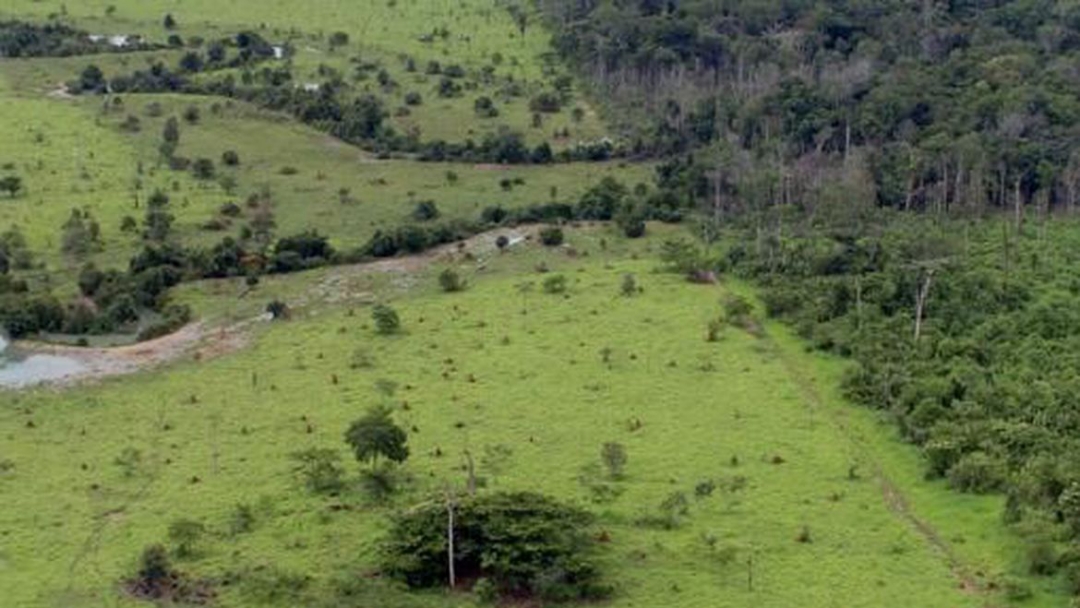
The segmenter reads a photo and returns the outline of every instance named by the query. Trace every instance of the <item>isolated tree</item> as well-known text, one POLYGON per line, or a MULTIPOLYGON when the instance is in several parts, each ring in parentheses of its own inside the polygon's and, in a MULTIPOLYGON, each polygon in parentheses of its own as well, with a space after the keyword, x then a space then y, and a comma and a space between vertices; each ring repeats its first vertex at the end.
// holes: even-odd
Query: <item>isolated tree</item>
POLYGON ((638 291, 637 283, 633 274, 627 273, 623 277, 619 292, 625 297, 630 297, 636 294, 638 291))
POLYGON ((383 406, 377 406, 372 408, 361 418, 353 422, 345 433, 345 441, 351 446, 358 461, 364 463, 370 463, 374 469, 380 457, 399 464, 405 461, 409 455, 406 432, 392 421, 390 408, 383 406))
POLYGON ((400 318, 394 309, 384 304, 378 304, 372 310, 372 318, 375 324, 376 330, 378 333, 386 335, 397 333, 400 329, 401 325, 400 318))
POLYGON ((177 22, 171 13, 164 15, 163 24, 164 28, 168 30, 174 30, 177 26, 177 22))
POLYGON ((240 165, 240 160, 239 156, 237 152, 233 150, 228 150, 222 153, 222 163, 227 166, 232 167, 240 165))
POLYGON ((0 179, 0 190, 8 193, 11 198, 13 198, 23 189, 22 179, 18 176, 6 176, 0 179))

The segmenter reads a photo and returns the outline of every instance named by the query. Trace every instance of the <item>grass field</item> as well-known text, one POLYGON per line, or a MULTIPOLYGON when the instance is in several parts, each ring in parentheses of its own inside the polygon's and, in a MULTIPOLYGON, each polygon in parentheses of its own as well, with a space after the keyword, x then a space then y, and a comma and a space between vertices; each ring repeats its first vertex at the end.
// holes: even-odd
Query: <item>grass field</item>
MULTIPOLYGON (((433 273, 376 275, 353 287, 362 300, 389 300, 403 316, 404 335, 380 338, 370 329, 366 306, 310 304, 292 321, 262 328, 249 349, 217 359, 106 382, 74 392, 36 391, 12 396, 0 413, 5 458, 15 466, 1 478, 0 528, 6 540, 0 559, 0 584, 15 606, 127 606, 115 589, 144 545, 164 540, 168 523, 184 516, 204 522, 212 532, 186 568, 211 578, 234 574, 238 583, 222 589, 221 606, 252 606, 267 578, 287 574, 311 578, 298 595, 271 599, 265 605, 468 605, 469 596, 406 595, 365 574, 375 568, 377 541, 390 511, 417 501, 446 482, 462 484, 462 450, 505 454, 478 467, 492 489, 535 489, 575 500, 596 512, 611 538, 603 559, 618 590, 611 606, 982 606, 999 600, 961 589, 943 553, 889 503, 872 471, 878 463, 912 497, 912 512, 928 519, 985 584, 1008 572, 1008 539, 996 533, 996 499, 961 498, 917 479, 918 462, 869 419, 815 384, 834 380, 830 362, 805 354, 784 334, 762 340, 730 326, 715 344, 703 340, 706 322, 720 314, 721 288, 689 285, 676 276, 656 273, 648 241, 625 245, 609 234, 573 233, 571 242, 585 257, 530 247, 488 262, 483 273, 463 264, 472 285, 462 294, 437 293, 433 273), (390 504, 374 504, 355 487, 334 500, 308 495, 290 473, 289 452, 309 446, 343 448, 342 431, 368 406, 386 399, 382 379, 396 383, 395 416, 410 431, 411 458, 404 468, 415 480, 390 504), (626 444, 630 461, 620 497, 597 505, 579 479, 608 440, 626 444), (675 530, 665 531, 635 523, 674 491, 690 496, 690 511, 675 530), (570 279, 566 297, 519 287, 545 278, 526 270, 541 262, 570 279), (230 513, 240 503, 253 505, 258 515, 252 533, 228 534, 230 513), (144 467, 128 479, 113 462, 125 447, 141 450, 144 467), (644 292, 631 298, 618 295, 623 274, 633 272, 644 292), (336 597, 337 577, 360 577, 352 600, 336 597), (349 369, 358 347, 375 361, 372 369, 349 369), (719 487, 710 497, 695 497, 695 485, 712 479, 719 487), (753 591, 747 588, 747 559, 753 557, 753 591), (805 526, 813 542, 795 541, 805 526), (601 252, 599 236, 613 243, 601 252)), ((292 293, 306 293, 323 274, 289 277, 292 293)), ((1055 605, 1049 595, 1030 605, 1055 605)))
MULTIPOLYGON (((424 140, 441 139, 452 141, 480 138, 506 124, 521 131, 532 145, 547 140, 556 148, 605 136, 604 124, 585 98, 575 95, 559 113, 544 114, 541 127, 533 126, 528 100, 541 91, 550 89, 555 76, 567 72, 544 60, 550 35, 539 26, 539 17, 528 17, 523 35, 505 8, 488 2, 462 3, 419 1, 321 2, 316 12, 286 0, 261 4, 256 16, 244 2, 185 2, 182 6, 171 2, 87 2, 68 7, 66 13, 37 2, 13 2, 0 9, 0 17, 40 18, 55 15, 92 33, 138 34, 161 44, 171 33, 186 38, 197 36, 210 40, 253 28, 275 43, 289 43, 296 51, 291 60, 297 85, 324 82, 319 68, 336 70, 360 93, 372 93, 382 98, 391 115, 390 122, 401 132, 417 132, 424 140), (459 82, 465 89, 457 96, 442 99, 435 94, 440 76, 424 73, 432 60, 444 66, 459 65, 469 74, 459 82), (354 80, 356 60, 374 63, 390 75, 395 84, 381 87, 370 73, 366 80, 354 80), (480 119, 475 113, 473 103, 480 95, 493 98, 500 116, 480 119), (408 92, 420 93, 425 103, 410 107, 408 117, 396 114, 408 92), (328 42, 330 32, 347 31, 351 37, 348 45, 333 47, 328 42), (176 30, 166 30, 161 23, 167 12, 180 22, 176 30), (578 106, 583 112, 581 121, 573 120, 571 110, 578 106), (416 71, 406 71, 405 57, 412 58, 416 71), (519 97, 507 94, 511 84, 520 89, 519 97), (490 78, 479 78, 483 67, 491 69, 490 78), (116 11, 106 18, 105 9, 111 5, 116 11), (554 136, 565 129, 569 137, 554 136), (201 15, 213 15, 213 19, 197 19, 201 15)), ((161 61, 174 66, 184 51, 161 51, 19 61, 5 67, 19 92, 50 90, 71 79, 90 62, 98 65, 109 77, 142 68, 148 61, 161 61)))

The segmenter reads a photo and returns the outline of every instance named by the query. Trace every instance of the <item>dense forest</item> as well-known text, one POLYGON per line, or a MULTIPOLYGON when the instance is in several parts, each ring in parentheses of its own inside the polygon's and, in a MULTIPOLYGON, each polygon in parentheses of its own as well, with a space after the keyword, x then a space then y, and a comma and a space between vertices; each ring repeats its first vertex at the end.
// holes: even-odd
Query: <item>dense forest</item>
POLYGON ((1080 184, 1080 155, 1076 154, 1078 103, 1075 92, 1080 80, 1076 59, 1080 41, 1080 3, 1048 0, 924 2, 808 0, 740 0, 611 2, 539 0, 553 28, 556 51, 577 65, 600 99, 611 100, 613 115, 642 149, 661 156, 699 151, 695 161, 706 166, 713 205, 724 210, 792 203, 811 212, 839 192, 873 196, 880 205, 902 209, 975 212, 990 208, 1075 208, 1080 184))

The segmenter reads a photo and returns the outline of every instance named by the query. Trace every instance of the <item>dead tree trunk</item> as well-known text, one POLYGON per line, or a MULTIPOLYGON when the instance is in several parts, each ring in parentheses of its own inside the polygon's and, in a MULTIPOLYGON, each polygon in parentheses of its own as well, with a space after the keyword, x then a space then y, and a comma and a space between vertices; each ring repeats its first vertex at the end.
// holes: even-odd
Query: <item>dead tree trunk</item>
POLYGON ((934 269, 928 269, 924 271, 921 283, 917 288, 914 327, 914 340, 916 343, 920 340, 922 326, 923 314, 925 306, 930 290, 934 272, 934 269))

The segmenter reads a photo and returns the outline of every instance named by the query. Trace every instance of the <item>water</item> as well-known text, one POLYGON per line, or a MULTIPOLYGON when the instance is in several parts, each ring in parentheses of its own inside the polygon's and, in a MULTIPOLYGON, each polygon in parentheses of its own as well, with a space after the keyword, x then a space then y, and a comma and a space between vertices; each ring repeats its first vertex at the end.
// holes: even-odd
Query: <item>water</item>
POLYGON ((12 348, 4 337, 0 334, 0 388, 21 388, 45 382, 59 380, 85 370, 85 365, 77 360, 69 357, 55 355, 33 354, 26 356, 22 356, 12 348))

